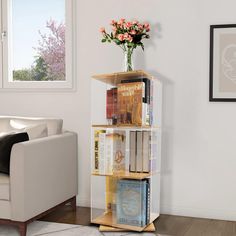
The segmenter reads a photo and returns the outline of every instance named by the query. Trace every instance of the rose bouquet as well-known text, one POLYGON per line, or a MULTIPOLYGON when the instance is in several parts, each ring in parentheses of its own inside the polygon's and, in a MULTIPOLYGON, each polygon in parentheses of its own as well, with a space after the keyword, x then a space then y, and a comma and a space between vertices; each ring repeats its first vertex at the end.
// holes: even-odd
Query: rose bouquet
POLYGON ((109 41, 109 43, 113 42, 120 47, 121 47, 125 54, 125 71, 129 71, 133 70, 132 65, 132 56, 133 50, 137 48, 139 45, 144 51, 144 45, 142 41, 144 39, 149 39, 150 37, 148 33, 150 32, 150 26, 147 22, 143 24, 138 21, 126 21, 125 19, 121 19, 118 21, 112 20, 111 23, 112 28, 112 32, 111 33, 107 33, 104 27, 100 28, 100 32, 101 32, 103 37, 101 41, 104 43, 109 41))

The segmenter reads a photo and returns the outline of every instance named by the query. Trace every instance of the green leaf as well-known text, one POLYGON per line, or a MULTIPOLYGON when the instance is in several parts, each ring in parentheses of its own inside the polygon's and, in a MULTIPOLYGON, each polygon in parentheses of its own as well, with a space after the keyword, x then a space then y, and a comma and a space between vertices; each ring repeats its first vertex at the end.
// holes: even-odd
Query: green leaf
POLYGON ((102 39, 101 42, 104 43, 106 42, 106 39, 102 39))

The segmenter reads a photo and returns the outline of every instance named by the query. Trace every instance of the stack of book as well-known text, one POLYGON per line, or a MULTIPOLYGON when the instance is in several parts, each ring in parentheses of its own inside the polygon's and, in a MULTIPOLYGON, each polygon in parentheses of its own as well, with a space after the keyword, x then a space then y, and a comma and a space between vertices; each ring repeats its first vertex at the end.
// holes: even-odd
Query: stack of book
POLYGON ((130 151, 129 160, 130 172, 149 172, 154 170, 154 168, 157 156, 157 145, 156 132, 146 131, 130 131, 130 151), (155 147, 155 149, 152 148, 155 147))
POLYGON ((152 82, 146 78, 141 79, 123 80, 119 85, 118 83, 117 88, 113 88, 107 91, 106 117, 109 121, 111 120, 113 121, 108 123, 122 125, 138 125, 136 126, 145 125, 152 125, 153 115, 153 108, 152 99, 153 89, 152 82))
POLYGON ((109 129, 102 129, 100 130, 94 130, 94 171, 100 174, 112 174, 116 172, 124 172, 126 171, 142 173, 142 172, 147 173, 156 170, 157 166, 158 139, 157 135, 157 131, 127 131, 127 136, 129 133, 129 140, 126 136, 126 131, 109 129))
POLYGON ((94 171, 99 173, 100 174, 111 174, 115 172, 120 172, 125 171, 126 167, 125 165, 126 161, 125 162, 126 146, 126 136, 125 131, 115 131, 111 130, 107 129, 109 130, 95 130, 94 133, 94 171))
POLYGON ((108 90, 107 89, 106 104, 106 117, 108 121, 109 125, 110 124, 116 125, 117 123, 117 92, 117 88, 113 88, 108 90))
POLYGON ((149 224, 150 220, 150 179, 139 180, 135 180, 121 179, 117 181, 117 186, 116 209, 116 218, 117 224, 133 225, 134 226, 143 227, 148 224, 149 224))

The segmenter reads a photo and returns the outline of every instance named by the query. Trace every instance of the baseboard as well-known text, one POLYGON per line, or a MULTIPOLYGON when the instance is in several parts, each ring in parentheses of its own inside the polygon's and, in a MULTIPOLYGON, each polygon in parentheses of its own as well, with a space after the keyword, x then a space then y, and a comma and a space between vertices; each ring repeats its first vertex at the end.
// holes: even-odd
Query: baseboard
POLYGON ((232 208, 229 212, 229 209, 215 209, 197 208, 193 208, 182 206, 181 206, 161 205, 161 214, 165 214, 182 216, 193 217, 201 218, 214 219, 221 220, 236 221, 236 210, 235 212, 232 208))

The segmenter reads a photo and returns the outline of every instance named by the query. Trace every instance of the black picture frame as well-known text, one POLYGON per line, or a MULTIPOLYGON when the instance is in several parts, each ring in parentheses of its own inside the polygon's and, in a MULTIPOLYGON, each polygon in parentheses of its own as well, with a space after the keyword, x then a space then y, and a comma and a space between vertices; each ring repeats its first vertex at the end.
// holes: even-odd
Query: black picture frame
MULTIPOLYGON (((209 66, 210 64, 209 73, 209 101, 212 102, 236 102, 236 90, 235 93, 235 97, 218 97, 214 95, 214 85, 215 81, 214 74, 214 61, 215 53, 216 53, 214 48, 215 40, 215 30, 225 29, 229 29, 230 28, 235 29, 235 36, 236 34, 236 24, 220 24, 216 25, 210 25, 210 55, 209 62, 210 60, 209 66)), ((236 46, 236 42, 235 40, 235 44, 236 46)))

